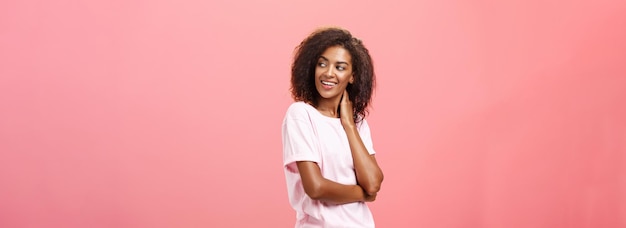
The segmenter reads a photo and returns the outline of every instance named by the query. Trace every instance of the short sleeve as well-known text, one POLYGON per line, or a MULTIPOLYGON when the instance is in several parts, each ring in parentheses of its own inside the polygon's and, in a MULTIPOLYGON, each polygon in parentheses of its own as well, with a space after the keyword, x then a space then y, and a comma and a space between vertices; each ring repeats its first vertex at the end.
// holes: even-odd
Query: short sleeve
POLYGON ((316 145, 317 145, 315 134, 310 118, 306 110, 301 105, 293 104, 288 110, 283 122, 282 129, 283 155, 283 165, 290 170, 290 166, 297 161, 310 161, 319 163, 321 159, 316 145))
POLYGON ((359 134, 364 145, 368 151, 370 155, 374 155, 375 153, 375 149, 374 151, 373 145, 370 128, 366 120, 364 119, 363 119, 360 125, 359 130, 359 134))

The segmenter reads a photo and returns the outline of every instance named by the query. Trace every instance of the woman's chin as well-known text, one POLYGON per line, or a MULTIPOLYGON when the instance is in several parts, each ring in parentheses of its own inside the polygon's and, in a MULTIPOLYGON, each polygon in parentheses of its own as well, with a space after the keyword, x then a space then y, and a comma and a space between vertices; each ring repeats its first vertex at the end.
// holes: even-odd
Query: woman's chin
POLYGON ((341 96, 343 94, 341 93, 336 91, 343 91, 339 88, 334 88, 331 90, 320 90, 318 87, 318 91, 317 91, 320 96, 321 99, 333 99, 341 96))
POLYGON ((325 100, 337 98, 338 95, 336 94, 320 94, 320 98, 325 100))

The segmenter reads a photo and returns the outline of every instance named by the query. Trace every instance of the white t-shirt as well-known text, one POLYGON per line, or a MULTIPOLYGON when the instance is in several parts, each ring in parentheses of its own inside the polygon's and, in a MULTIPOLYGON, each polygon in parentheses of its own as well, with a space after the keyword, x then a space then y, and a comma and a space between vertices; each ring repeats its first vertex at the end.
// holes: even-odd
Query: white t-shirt
MULTIPOLYGON (((299 228, 318 227, 330 228, 341 227, 374 227, 374 221, 371 213, 365 202, 359 202, 337 205, 312 199, 305 193, 297 166, 295 161, 311 161, 316 163, 320 168, 322 176, 329 180, 348 185, 357 184, 351 152, 347 136, 339 119, 325 116, 312 106, 303 102, 294 102, 288 109, 282 125, 283 157, 283 162, 287 185, 290 204, 296 212, 297 221, 295 227, 299 228)), ((359 133, 364 144, 370 154, 374 154, 370 131, 367 121, 363 120, 357 126, 359 133)))

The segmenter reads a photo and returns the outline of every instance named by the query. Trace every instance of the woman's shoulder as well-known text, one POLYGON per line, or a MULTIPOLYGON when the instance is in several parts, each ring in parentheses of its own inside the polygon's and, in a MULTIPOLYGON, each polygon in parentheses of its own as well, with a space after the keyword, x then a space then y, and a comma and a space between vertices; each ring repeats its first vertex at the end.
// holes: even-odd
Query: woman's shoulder
POLYGON ((287 117, 297 117, 308 116, 309 111, 313 108, 311 105, 306 103, 302 101, 296 101, 298 102, 294 102, 288 107, 287 112, 287 117))
POLYGON ((303 109, 308 107, 312 107, 311 105, 303 101, 296 101, 291 104, 290 103, 289 109, 295 108, 298 109, 303 109))

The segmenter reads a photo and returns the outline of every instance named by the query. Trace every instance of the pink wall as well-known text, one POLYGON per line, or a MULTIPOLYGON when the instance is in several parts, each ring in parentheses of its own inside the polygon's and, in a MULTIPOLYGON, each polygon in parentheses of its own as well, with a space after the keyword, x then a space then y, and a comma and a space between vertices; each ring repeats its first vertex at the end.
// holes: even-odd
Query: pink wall
POLYGON ((295 216, 288 203, 281 163, 280 123, 289 102, 289 67, 293 48, 318 25, 343 25, 366 42, 375 60, 379 83, 370 120, 378 158, 387 176, 377 202, 370 204, 380 227, 626 227, 626 2, 622 1, 313 1, 159 1, 0 1, 0 227, 292 227, 295 216))

